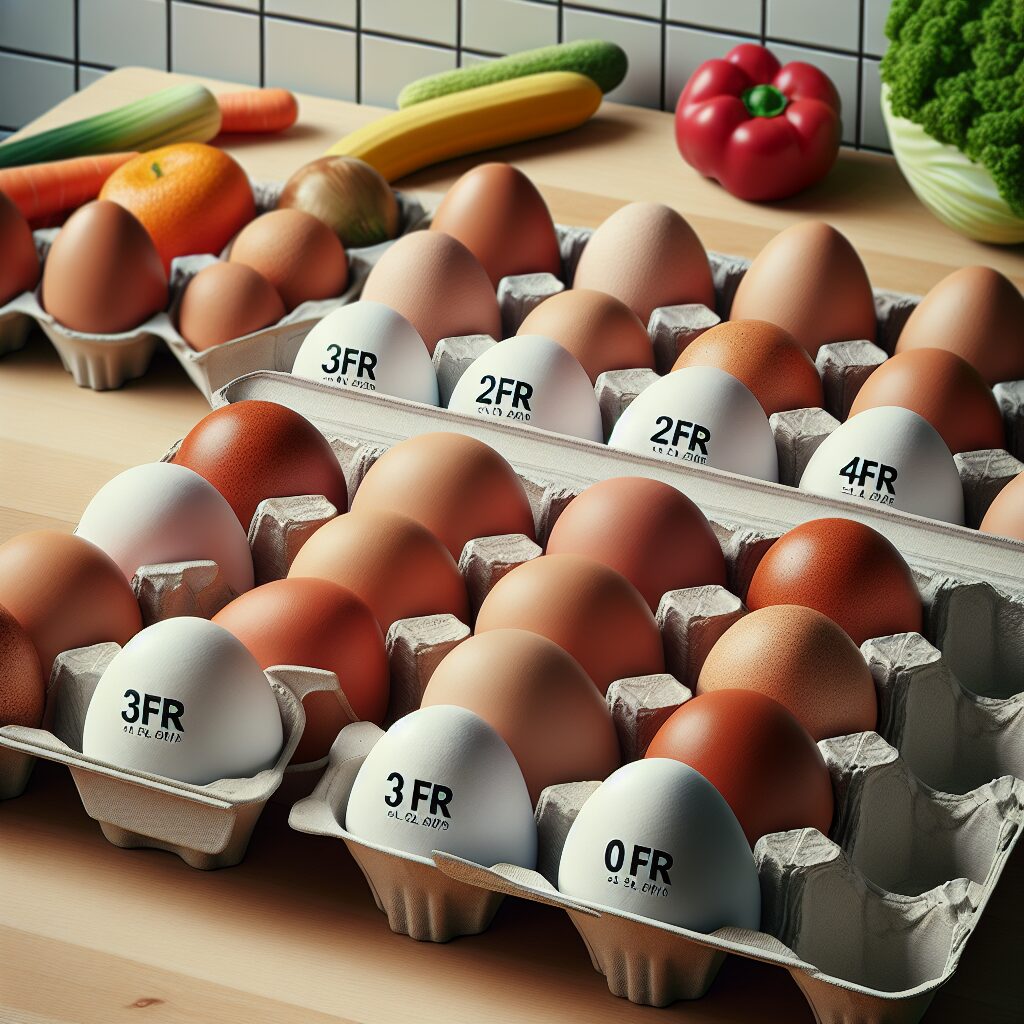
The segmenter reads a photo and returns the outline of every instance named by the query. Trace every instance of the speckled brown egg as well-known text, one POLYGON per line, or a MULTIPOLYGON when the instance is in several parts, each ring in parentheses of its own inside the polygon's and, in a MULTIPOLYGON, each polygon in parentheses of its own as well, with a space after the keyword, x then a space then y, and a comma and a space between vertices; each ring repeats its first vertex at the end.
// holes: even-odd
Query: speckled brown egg
POLYGON ((452 650, 436 668, 424 692, 423 706, 454 705, 466 708, 487 721, 506 741, 519 763, 534 803, 546 786, 575 781, 603 780, 621 764, 618 740, 607 704, 577 661, 547 638, 519 629, 500 629, 471 637, 452 650))
POLYGON ((387 250, 369 273, 361 298, 378 302, 395 310, 412 323, 432 354, 437 343, 441 338, 481 334, 501 339, 501 320, 495 289, 482 265, 464 244, 443 232, 417 231, 400 238, 387 250))
POLYGON ((980 528, 981 532, 1024 541, 1024 472, 1009 482, 996 496, 983 519, 980 528))
POLYGON ((545 272, 561 277, 561 260, 558 242, 550 212, 538 190, 525 174, 509 164, 493 162, 479 165, 463 174, 449 189, 433 216, 431 230, 447 233, 461 242, 474 254, 486 271, 495 290, 503 276, 545 272))
POLYGON ((892 542, 867 525, 846 518, 824 518, 808 521, 784 533, 765 554, 751 578, 745 603, 752 611, 774 605, 798 605, 814 609, 838 624, 859 645, 869 638, 905 632, 921 632, 923 625, 922 601, 910 568, 892 542))
POLYGON ((477 617, 476 630, 479 634, 494 629, 525 629, 547 637, 577 659, 603 694, 613 680, 664 672, 664 655, 660 633, 650 607, 640 592, 622 574, 592 559, 573 554, 548 554, 521 564, 499 580, 484 600, 477 617))
POLYGON ((30 637, 10 611, 0 605, 0 726, 14 725, 35 728, 42 724, 45 699, 45 682, 37 652, 30 637))
POLYGON ((79 536, 41 529, 16 536, 0 546, 0 601, 20 623, 35 644, 44 676, 48 680, 54 658, 62 651, 111 641, 123 646, 142 628, 141 613, 137 600, 124 574, 115 562, 97 546, 79 536))
POLYGON ((0 192, 0 269, 0 306, 20 294, 34 289, 40 277, 40 265, 29 225, 14 202, 4 193, 0 192))
POLYGON ((509 463, 491 447, 469 436, 447 432, 422 434, 393 446, 376 461, 361 482, 352 504, 353 510, 370 512, 381 508, 405 514, 424 525, 446 545, 457 561, 468 539, 508 534, 523 534, 534 539, 534 518, 525 488, 509 463))
POLYGON ((467 624, 470 618, 465 584, 449 551, 429 530, 409 517, 380 508, 367 512, 349 512, 321 526, 302 546, 289 571, 289 578, 312 577, 330 580, 350 590, 362 599, 373 611, 384 633, 398 619, 436 614, 449 613, 467 624))
POLYGON ((758 400, 767 415, 787 410, 823 407, 824 401, 822 382, 814 363, 804 348, 784 329, 762 320, 730 320, 711 328, 700 335, 683 350, 673 366, 673 371, 690 366, 712 366, 729 373, 743 383, 758 400))
POLYGON ((786 330, 814 357, 822 344, 848 340, 875 340, 876 319, 871 286, 864 266, 850 242, 836 229, 821 221, 804 221, 787 228, 769 241, 754 260, 741 280, 733 301, 730 318, 736 320, 751 319, 768 321, 786 330))
POLYGON ((219 261, 204 268, 190 280, 183 293, 178 310, 178 330, 194 350, 202 351, 265 328, 279 321, 285 314, 285 307, 277 291, 263 275, 245 264, 219 261))
POLYGON ((642 368, 654 369, 653 348, 645 326, 627 305, 611 295, 589 289, 575 288, 554 295, 543 301, 528 314, 516 334, 539 335, 553 339, 575 356, 587 372, 593 383, 602 372, 619 369, 642 368))
POLYGON ((947 275, 927 293, 908 319, 897 340, 896 352, 900 353, 919 348, 940 348, 956 353, 974 366, 989 385, 1024 378, 1024 297, 1010 280, 994 269, 983 266, 968 266, 947 275))
POLYGON ((851 417, 864 410, 886 406, 897 406, 911 410, 924 418, 936 429, 953 453, 1004 448, 1005 436, 1001 412, 992 390, 974 367, 955 353, 937 348, 916 348, 897 353, 874 370, 860 389, 850 410, 851 417))
POLYGON ((573 287, 607 292, 628 305, 646 327, 654 309, 663 306, 698 303, 714 309, 715 297, 711 273, 704 247, 688 222, 671 207, 655 202, 634 202, 620 208, 597 228, 584 249, 577 266, 573 287))
POLYGON ((712 528, 698 507, 678 489, 666 483, 642 477, 618 477, 594 483, 575 497, 555 522, 546 547, 549 555, 570 554, 591 558, 616 570, 639 590, 654 612, 667 591, 707 585, 726 585, 725 557, 712 528))
POLYGON ((698 695, 725 689, 746 689, 760 692, 778 701, 796 717, 815 740, 875 729, 877 718, 877 701, 872 675, 859 650, 847 633, 829 618, 813 609, 791 605, 776 605, 749 612, 726 631, 710 651, 699 675, 696 691, 698 695))
POLYGON ((221 407, 202 418, 184 438, 172 460, 203 477, 221 493, 232 507, 244 529, 248 530, 259 503, 266 498, 302 495, 323 495, 342 513, 348 508, 347 486, 341 467, 328 442, 316 427, 297 412, 277 403, 249 400, 221 407))

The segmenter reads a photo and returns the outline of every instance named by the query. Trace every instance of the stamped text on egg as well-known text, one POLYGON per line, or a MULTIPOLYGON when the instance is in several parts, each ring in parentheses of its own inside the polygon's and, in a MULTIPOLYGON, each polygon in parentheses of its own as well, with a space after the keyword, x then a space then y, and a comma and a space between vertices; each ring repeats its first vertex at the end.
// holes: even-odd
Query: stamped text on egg
MULTIPOLYGON (((410 808, 404 815, 404 820, 411 824, 419 824, 429 828, 447 830, 451 816, 450 805, 453 798, 453 790, 442 784, 425 780, 413 779, 409 804, 410 808), (425 809, 426 815, 421 818, 419 812, 425 809)), ((406 797, 404 776, 397 772, 391 772, 386 780, 392 787, 391 792, 385 795, 384 802, 389 806, 388 817, 399 818, 399 812, 395 809, 402 805, 406 797)))
POLYGON ((636 888, 636 879, 640 876, 642 867, 647 869, 648 879, 642 883, 642 892, 655 895, 667 895, 667 887, 671 885, 669 870, 674 862, 671 854, 651 847, 638 844, 632 845, 627 874, 627 878, 620 881, 617 876, 623 869, 626 864, 627 850, 625 843, 618 839, 612 839, 606 846, 604 858, 606 869, 613 874, 608 879, 614 884, 622 884, 630 888, 636 888))
POLYGON ((378 356, 373 353, 350 347, 343 348, 337 344, 331 344, 326 347, 331 358, 320 367, 327 374, 336 375, 335 382, 352 387, 361 387, 368 390, 376 390, 375 384, 376 378, 374 371, 378 362, 378 356))
POLYGON ((877 461, 859 457, 855 457, 839 470, 839 475, 848 480, 849 484, 843 486, 843 491, 847 494, 867 500, 889 505, 893 505, 895 498, 895 483, 898 473, 896 467, 883 464, 877 461), (873 487, 868 485, 870 480, 874 480, 873 487))
POLYGON ((664 415, 656 418, 655 424, 659 429, 652 434, 650 440, 656 447, 656 452, 700 464, 706 464, 708 460, 708 444, 711 439, 711 431, 705 426, 689 421, 664 415))
POLYGON ((530 420, 532 411, 529 400, 533 397, 534 389, 530 383, 512 378, 498 377, 489 374, 483 376, 480 382, 483 388, 475 401, 481 405, 493 407, 493 412, 488 414, 513 419, 530 420), (504 399, 512 399, 507 404, 504 399))
POLYGON ((124 694, 128 704, 121 712, 121 716, 126 724, 122 730, 127 733, 169 742, 181 742, 184 727, 181 720, 185 712, 185 704, 178 700, 149 693, 141 694, 133 689, 127 689, 124 694), (159 729, 149 727, 159 719, 159 729))

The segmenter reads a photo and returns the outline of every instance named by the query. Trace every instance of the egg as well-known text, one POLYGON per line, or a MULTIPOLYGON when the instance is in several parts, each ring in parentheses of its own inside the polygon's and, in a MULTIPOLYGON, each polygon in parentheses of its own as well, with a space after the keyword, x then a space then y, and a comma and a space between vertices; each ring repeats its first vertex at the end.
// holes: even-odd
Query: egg
POLYGON ((576 358, 594 384, 601 373, 615 369, 645 368, 654 369, 653 347, 645 326, 627 305, 610 295, 588 289, 574 288, 553 295, 541 302, 526 317, 517 333, 541 335, 553 339, 576 358))
POLYGON ((634 202, 624 206, 611 215, 594 231, 579 260, 573 283, 574 288, 600 291, 616 297, 632 309, 645 326, 655 308, 681 304, 701 304, 714 309, 715 297, 711 273, 704 247, 687 221, 671 207, 655 202, 634 202))
POLYGON ((352 591, 370 607, 384 632, 398 619, 448 613, 466 623, 470 621, 465 584, 449 551, 427 528, 405 515, 381 509, 346 513, 320 527, 300 549, 289 570, 288 578, 311 577, 330 580, 352 591))
POLYGON ((876 318, 872 292, 865 268, 854 248, 840 232, 822 221, 805 221, 793 225, 772 238, 753 261, 741 280, 732 303, 731 320, 766 320, 786 330, 814 357, 821 345, 846 340, 875 340, 876 318))
POLYGON ((937 348, 917 348, 900 352, 877 367, 865 381, 852 404, 849 416, 855 416, 865 410, 887 406, 898 406, 915 412, 930 423, 953 453, 1002 448, 1006 445, 1002 416, 993 392, 978 372, 956 353, 937 348))
POLYGON ((30 636, 36 648, 45 678, 49 678, 53 661, 63 651, 114 641, 123 647, 142 627, 140 607, 131 587, 117 563, 96 545, 81 537, 50 530, 39 530, 15 536, 0 546, 0 604, 6 607, 30 636))
POLYGON ((274 765, 283 745, 283 728, 278 704, 268 680, 244 645, 223 628, 199 617, 181 616, 164 620, 142 630, 114 656, 100 678, 86 712, 82 742, 83 755, 111 765, 202 786, 224 779, 248 778, 274 765))
POLYGON ((1024 379, 1024 336, 1020 327, 1024 320, 1024 297, 1010 280, 994 269, 983 266, 968 266, 952 272, 936 284, 921 301, 906 322, 897 340, 896 354, 920 348, 941 348, 955 353, 974 366, 989 385, 1005 381, 1024 379))
POLYGON ((495 290, 485 270, 473 254, 459 241, 445 233, 432 231, 415 231, 398 239, 383 255, 370 271, 362 292, 362 299, 381 303, 394 309, 410 322, 424 341, 431 357, 439 340, 443 338, 482 334, 497 338, 501 337, 501 319, 495 290))
POLYGON ((186 435, 173 458, 174 463, 192 470, 211 483, 230 504, 243 528, 248 531, 257 507, 264 499, 308 494, 325 496, 340 513, 348 508, 347 486, 342 469, 328 441, 313 424, 300 414, 280 404, 257 400, 248 400, 221 407, 206 415, 186 435))
POLYGON ((265 213, 251 221, 239 233, 230 246, 229 261, 249 266, 262 274, 276 289, 288 310, 292 310, 303 302, 333 298, 345 291, 349 276, 347 255, 339 238, 323 221, 309 213, 296 209, 279 209, 265 213))
POLYGON ((50 247, 42 273, 41 301, 43 308, 65 327, 82 333, 117 334, 132 330, 166 307, 168 302, 167 277, 158 251, 142 224, 125 208, 111 201, 97 200, 81 207, 68 218, 50 247))
POLYGON ((3 254, 3 259, 0 263, 0 306, 20 294, 34 289, 40 277, 40 265, 31 229, 15 203, 0 190, 0 250, 3 254))
POLYGON ((763 835, 810 827, 828 835, 833 815, 833 792, 829 771, 815 741, 794 716, 778 702, 754 690, 726 689, 709 692, 684 703, 660 728, 646 751, 646 758, 670 758, 691 766, 713 785, 725 799, 739 821, 752 848, 763 835))
POLYGON ((590 485, 569 503, 552 528, 546 550, 549 555, 570 554, 587 557, 611 567, 632 583, 656 613, 662 595, 673 590, 708 585, 726 586, 725 558, 711 525, 697 506, 678 489, 666 483, 642 477, 616 477, 590 485))
POLYGON ((964 510, 962 485, 952 455, 939 433, 918 414, 899 407, 889 406, 865 410, 842 424, 824 440, 811 457, 801 477, 800 489, 832 497, 844 497, 956 524, 963 524, 964 510))
POLYGON ((609 438, 608 446, 673 461, 702 465, 768 481, 778 481, 778 459, 774 436, 763 408, 747 387, 730 374, 714 367, 692 366, 674 372, 650 384, 622 413, 609 438))
POLYGON ((981 532, 1017 539, 1024 540, 1024 472, 1009 482, 996 496, 986 513, 980 527, 981 532))
POLYGON ((537 860, 537 832, 530 797, 522 773, 508 745, 488 723, 463 707, 437 706, 419 709, 397 721, 367 754, 354 781, 345 812, 345 829, 371 844, 429 859, 434 851, 445 852, 485 866, 506 862, 533 869, 537 860))
POLYGON ((423 340, 405 317, 380 303, 363 300, 340 307, 319 321, 306 336, 297 353, 292 369, 293 375, 338 386, 358 389, 436 406, 439 402, 437 378, 431 359, 423 340))
POLYGON ((870 638, 906 632, 923 632, 923 605, 910 567, 893 544, 881 534, 867 525, 846 518, 825 518, 808 521, 784 533, 764 555, 751 578, 745 603, 751 611, 774 605, 799 605, 819 611, 841 627, 858 646, 870 638))
POLYGON ((673 371, 692 366, 711 366, 727 372, 746 386, 759 402, 767 415, 788 410, 823 407, 824 399, 822 382, 816 367, 806 350, 784 329, 761 320, 730 320, 715 326, 701 334, 684 349, 673 366, 673 371))
POLYGON ((877 718, 877 702, 872 675, 856 644, 837 624, 816 610, 792 605, 776 605, 749 612, 726 630, 709 653, 700 672, 696 690, 698 695, 725 689, 751 689, 772 698, 787 708, 816 740, 875 729, 877 718))
POLYGON ((448 407, 454 411, 529 425, 561 434, 596 441, 604 440, 600 409, 590 378, 577 360, 563 347, 551 339, 538 335, 518 335, 490 348, 475 359, 463 373, 452 392, 448 407))
POLYGON ((14 725, 37 729, 42 723, 45 699, 45 682, 39 658, 32 640, 11 612, 0 604, 0 727, 14 725))
MULTIPOLYGON (((295 665, 333 671, 356 718, 381 724, 387 708, 389 688, 388 665, 382 632, 372 611, 356 594, 325 579, 292 578, 266 583, 236 598, 216 614, 212 621, 226 629, 244 644, 263 670, 276 665, 295 665)), ((334 693, 314 692, 305 697, 306 726, 292 758, 293 763, 307 763, 325 758, 339 731, 352 720, 334 693)))
POLYGON ((153 463, 130 468, 106 483, 96 494, 85 509, 76 531, 78 536, 97 545, 113 559, 129 582, 140 566, 197 560, 211 560, 219 566, 230 588, 239 594, 253 587, 253 565, 247 538, 228 502, 211 484, 189 468, 172 463, 153 463))
POLYGON ((203 351, 237 338, 262 330, 282 319, 286 311, 280 296, 272 284, 259 272, 244 264, 219 261, 203 268, 188 283, 183 292, 177 314, 178 331, 195 351, 203 351))
POLYGON ((464 173, 448 190, 433 216, 431 230, 447 233, 465 245, 481 263, 495 288, 504 276, 546 272, 561 277, 561 260, 559 246, 550 212, 538 190, 524 173, 509 164, 491 162, 479 165, 464 173))
POLYGON ((621 764, 618 741, 611 715, 598 690, 577 661, 548 639, 519 629, 503 629, 474 635, 453 649, 437 666, 424 692, 422 706, 455 705, 473 711, 497 731, 511 749, 521 769, 533 804, 547 785, 604 778, 621 764))
POLYGON ((510 571, 494 585, 479 610, 476 626, 478 635, 491 630, 522 629, 547 637, 575 657, 603 695, 614 680, 664 672, 664 655, 660 632, 650 608, 642 594, 622 575, 602 563, 576 554, 550 554, 525 562, 510 571))
POLYGON ((380 508, 407 515, 426 527, 443 542, 457 561, 469 539, 509 534, 523 534, 532 539, 535 535, 532 509, 524 486, 509 463, 491 447, 466 435, 447 432, 430 432, 399 443, 380 456, 363 478, 352 504, 354 511, 371 513, 380 508))
POLYGON ((762 893, 753 857, 737 818, 714 786, 693 768, 674 760, 659 758, 626 764, 602 783, 585 802, 566 835, 558 870, 558 889, 563 895, 613 910, 706 934, 722 927, 759 928, 762 893))

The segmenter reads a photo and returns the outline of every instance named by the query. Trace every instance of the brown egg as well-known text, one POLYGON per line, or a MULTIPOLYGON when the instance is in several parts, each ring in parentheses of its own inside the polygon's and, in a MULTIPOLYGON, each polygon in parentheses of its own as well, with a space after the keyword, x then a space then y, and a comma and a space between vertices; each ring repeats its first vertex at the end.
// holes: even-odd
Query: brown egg
POLYGON ((608 707, 579 663, 548 639, 520 629, 500 629, 471 637, 452 650, 436 668, 426 688, 421 706, 456 705, 472 711, 489 723, 506 741, 519 763, 534 804, 546 786, 575 781, 602 780, 621 765, 621 757, 616 733, 608 707))
POLYGON ((698 695, 725 689, 754 690, 773 698, 787 708, 816 740, 875 729, 877 718, 877 699, 871 673, 857 646, 837 624, 817 611, 792 605, 777 605, 750 612, 728 629, 711 649, 700 672, 696 690, 698 695))
POLYGON ((325 496, 340 513, 348 508, 347 486, 341 467, 329 443, 316 427, 301 415, 284 406, 271 402, 248 400, 219 408, 203 417, 184 438, 172 461, 194 471, 211 483, 231 505, 244 529, 248 530, 259 502, 267 498, 312 494, 325 496))
POLYGON ((193 349, 202 351, 263 329, 279 321, 285 314, 285 307, 277 291, 263 275, 245 264, 219 261, 204 268, 190 280, 183 293, 178 311, 178 330, 193 349))
POLYGON ((654 309, 663 306, 697 303, 714 309, 715 297, 711 273, 704 247, 686 220, 669 206, 653 202, 633 202, 617 210, 596 229, 587 244, 577 266, 573 287, 606 292, 628 305, 646 327, 654 309))
POLYGON ((931 289, 909 317, 898 338, 895 352, 900 353, 919 348, 941 348, 955 353, 973 365, 989 385, 1024 378, 1024 297, 1010 280, 994 269, 983 266, 969 266, 950 273, 931 289))
POLYGON ((30 637, 10 611, 0 605, 0 726, 15 725, 38 729, 42 722, 45 700, 45 682, 37 652, 30 637))
POLYGON ((29 225, 14 202, 4 193, 0 191, 0 251, 3 255, 0 261, 0 306, 20 294, 34 289, 40 277, 40 265, 29 225))
POLYGON ((661 637, 653 613, 641 593, 623 575, 592 559, 573 554, 549 554, 521 564, 499 580, 482 603, 475 628, 478 634, 494 629, 525 629, 549 638, 579 661, 603 695, 613 680, 664 672, 664 656, 661 637))
POLYGON ((548 555, 573 554, 593 559, 615 569, 639 590, 654 612, 667 591, 706 585, 726 586, 725 558, 711 525, 697 506, 678 489, 666 483, 642 477, 618 477, 595 483, 576 496, 556 521, 547 544, 548 555))
POLYGON ((753 690, 728 689, 710 692, 686 702, 660 727, 644 756, 673 758, 690 766, 706 778, 728 802, 744 830, 751 847, 765 834, 809 827, 828 835, 834 808, 830 774, 815 741, 794 716, 775 700, 753 690))
POLYGON ((167 279, 159 253, 142 224, 123 207, 111 201, 98 200, 81 207, 69 217, 53 241, 43 267, 41 301, 45 310, 64 326, 82 333, 116 334, 132 330, 166 307, 168 300, 167 279))
POLYGON ((953 453, 1004 448, 1005 436, 1001 412, 992 390, 973 366, 952 352, 936 348, 916 348, 897 353, 874 370, 860 389, 850 410, 851 417, 864 410, 886 406, 899 406, 919 414, 935 428, 953 453))
POLYGON ((110 557, 97 546, 78 536, 47 530, 19 534, 0 546, 0 603, 14 615, 36 646, 44 677, 48 680, 54 657, 63 651, 111 641, 123 646, 142 628, 141 613, 137 600, 124 574, 110 557))
POLYGON ((653 348, 645 326, 631 309, 613 296, 597 291, 575 288, 554 295, 540 303, 526 317, 516 334, 540 335, 553 339, 575 356, 587 372, 593 383, 602 372, 619 369, 642 368, 654 369, 653 348))
POLYGON ((1009 482, 997 495, 990 506, 980 526, 982 532, 1024 541, 1024 472, 1009 482))
POLYGON ((495 290, 504 276, 545 272, 561 278, 561 259, 558 241, 550 213, 540 193, 524 173, 509 164, 492 162, 480 165, 466 172, 450 187, 433 216, 431 230, 447 233, 458 240, 474 254, 486 271, 495 290))
POLYGON ((438 431, 418 436, 393 446, 377 460, 361 482, 352 504, 353 511, 370 512, 383 508, 409 516, 426 527, 446 545, 457 561, 468 539, 506 534, 523 534, 534 539, 534 518, 524 487, 507 460, 486 444, 465 435, 438 431))
POLYGON ((340 295, 348 285, 348 260, 343 246, 335 233, 322 221, 313 215, 297 209, 281 209, 266 213, 251 221, 238 234, 231 246, 229 256, 230 262, 245 264, 261 273, 275 288, 289 311, 306 301, 326 299, 340 295))
POLYGON ((756 397, 767 415, 787 410, 823 407, 824 401, 822 382, 814 363, 806 351, 786 330, 762 320, 729 320, 709 329, 699 336, 684 349, 672 367, 673 371, 690 366, 712 366, 729 373, 743 383, 756 397))
MULTIPOLYGON (((352 592, 330 581, 310 578, 292 578, 266 583, 236 598, 212 618, 241 641, 264 669, 277 665, 295 665, 333 671, 357 719, 382 724, 387 707, 389 687, 388 665, 382 632, 370 608, 352 592)), ((339 731, 352 720, 334 693, 316 692, 303 698, 307 722, 291 763, 308 763, 325 757, 339 731)))
POLYGON ((485 333, 496 339, 501 339, 501 320, 495 289, 479 261, 461 242, 443 232, 417 231, 400 238, 387 250, 369 273, 361 298, 382 303, 403 315, 416 329, 432 355, 437 342, 443 338, 485 333))
POLYGON ((798 605, 814 609, 838 624, 858 646, 869 638, 923 630, 923 615, 921 598, 909 566, 892 543, 871 527, 853 520, 841 518, 823 518, 805 522, 782 535, 765 554, 753 575, 745 602, 752 611, 774 605, 798 605))
POLYGON ((859 256, 844 235, 826 223, 819 221, 804 221, 782 231, 766 244, 742 278, 734 298, 730 318, 765 320, 785 329, 814 357, 821 345, 845 340, 875 340, 876 318, 870 282, 859 256))
POLYGON ((450 613, 465 623, 469 622, 468 599, 464 582, 449 551, 430 531, 407 516, 375 508, 372 512, 349 512, 320 527, 302 546, 289 571, 288 578, 311 577, 331 580, 353 592, 369 605, 385 633, 398 619, 444 613, 450 613))

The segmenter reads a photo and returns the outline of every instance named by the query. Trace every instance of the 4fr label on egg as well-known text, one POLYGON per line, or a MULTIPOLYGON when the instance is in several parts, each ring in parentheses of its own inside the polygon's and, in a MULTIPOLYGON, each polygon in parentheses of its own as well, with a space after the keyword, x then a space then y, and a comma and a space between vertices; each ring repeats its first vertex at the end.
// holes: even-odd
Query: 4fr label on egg
POLYGON ((853 458, 839 470, 839 476, 848 481, 842 488, 844 493, 850 496, 887 505, 894 505, 896 493, 895 484, 898 474, 897 468, 879 461, 857 456, 853 458))

